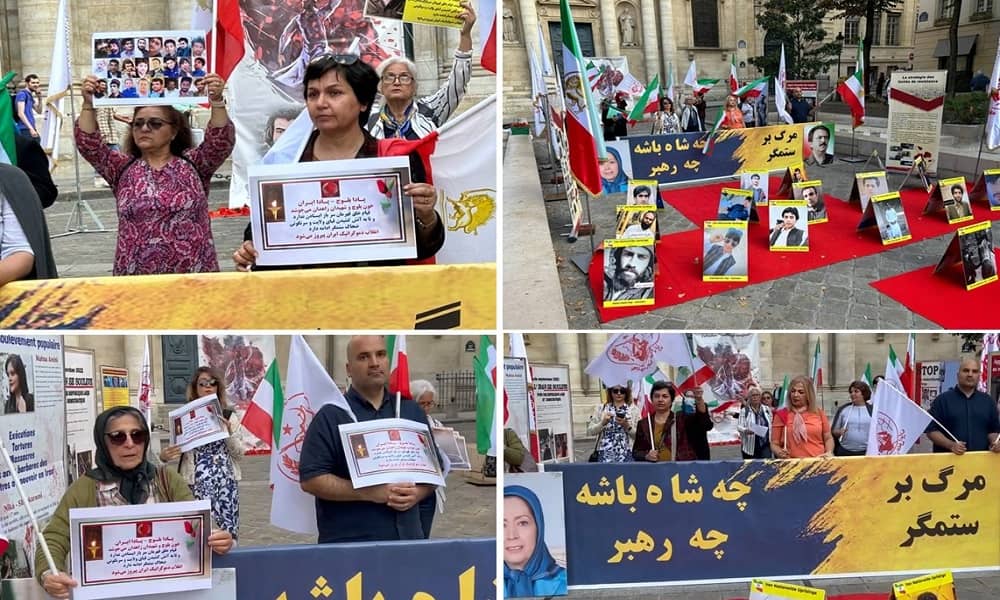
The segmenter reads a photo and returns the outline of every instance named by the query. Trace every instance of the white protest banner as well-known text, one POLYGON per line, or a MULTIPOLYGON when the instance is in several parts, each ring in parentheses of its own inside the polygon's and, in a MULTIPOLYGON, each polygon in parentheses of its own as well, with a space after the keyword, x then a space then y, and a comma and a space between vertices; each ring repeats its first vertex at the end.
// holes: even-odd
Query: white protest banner
POLYGON ((543 364, 533 363, 531 367, 536 403, 536 419, 540 450, 540 462, 573 462, 572 410, 572 403, 569 376, 569 367, 565 365, 543 364))
POLYGON ((170 422, 169 431, 170 445, 178 445, 183 453, 215 441, 229 438, 229 433, 224 421, 220 402, 215 394, 211 394, 192 401, 168 413, 170 422))
POLYGON ((898 70, 892 73, 888 102, 889 106, 886 161, 885 166, 888 171, 907 172, 912 168, 917 157, 922 158, 928 172, 935 175, 938 171, 938 157, 944 108, 946 71, 910 72, 898 70))
POLYGON ((209 500, 182 502, 69 509, 72 574, 79 584, 73 591, 74 600, 117 598, 157 593, 207 589, 212 586, 211 554, 206 543, 212 528, 209 500))
POLYGON ((445 486, 445 482, 429 429, 427 425, 404 419, 378 419, 370 421, 339 425, 340 433, 344 448, 348 450, 347 460, 353 485, 356 489, 380 484, 410 482, 445 486))
POLYGON ((73 480, 95 466, 94 459, 96 449, 93 438, 93 431, 96 415, 95 355, 93 350, 66 347, 64 354, 66 434, 66 443, 68 447, 71 464, 70 475, 73 480))

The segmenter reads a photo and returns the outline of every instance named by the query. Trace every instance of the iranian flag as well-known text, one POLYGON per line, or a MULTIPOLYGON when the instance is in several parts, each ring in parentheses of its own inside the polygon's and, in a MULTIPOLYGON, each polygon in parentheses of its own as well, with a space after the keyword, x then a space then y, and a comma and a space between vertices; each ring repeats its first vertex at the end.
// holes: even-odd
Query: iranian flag
MULTIPOLYGON (((145 340, 144 356, 140 376, 138 400, 139 407, 145 418, 148 424, 152 429, 151 406, 150 394, 152 390, 151 375, 151 367, 148 335, 145 340)), ((219 384, 224 386, 223 381, 219 384)))
POLYGON ((789 379, 787 373, 784 377, 782 385, 779 389, 774 398, 774 408, 776 409, 782 407, 786 404, 787 398, 786 399, 789 383, 789 379))
POLYGON ((889 354, 887 360, 885 371, 885 377, 887 381, 908 396, 912 398, 911 391, 904 382, 904 378, 905 368, 904 364, 896 354, 891 344, 889 346, 889 354))
MULTIPOLYGON (((15 136, 17 135, 15 129, 12 102, 0 102, 0 163, 17 165, 15 136)), ((4 76, 0 83, 0 87, 5 87, 16 75, 16 71, 11 71, 4 76)))
POLYGON ((409 386, 409 370, 405 336, 401 335, 390 335, 387 339, 387 347, 390 358, 390 371, 388 381, 388 386, 390 394, 395 395, 398 391, 404 398, 412 398, 409 386))
POLYGON ((678 369, 677 388, 678 393, 682 395, 688 390, 699 387, 714 375, 714 371, 693 353, 685 334, 669 334, 665 336, 664 344, 666 348, 662 355, 663 361, 678 369))
POLYGON ((854 72, 846 79, 838 85, 837 90, 843 100, 850 108, 853 119, 853 129, 864 123, 865 113, 864 95, 865 95, 864 85, 863 42, 859 41, 857 51, 856 67, 854 72))
POLYGON ((273 449, 280 436, 280 421, 274 421, 274 415, 282 415, 284 402, 277 359, 273 359, 268 368, 264 377, 258 385, 250 402, 242 420, 243 427, 252 434, 273 449))
POLYGON ((910 398, 919 403, 919 400, 916 399, 916 383, 915 378, 916 374, 915 363, 915 334, 911 333, 908 338, 907 349, 902 377, 904 388, 910 398))
POLYGON ((659 110, 659 84, 658 75, 655 75, 653 79, 646 88, 643 94, 636 103, 629 115, 629 120, 633 123, 641 119, 643 114, 654 113, 659 110))
POLYGON ((487 29, 480 32, 480 62, 482 67, 490 72, 497 73, 496 50, 496 0, 480 0, 478 10, 480 22, 486 25, 487 29))
POLYGON ((215 26, 206 37, 206 42, 211 51, 210 59, 213 65, 213 71, 221 76, 224 80, 228 80, 235 68, 243 59, 245 52, 245 37, 241 7, 238 0, 216 0, 216 14, 215 26))
POLYGON ((712 128, 708 133, 707 141, 703 148, 703 155, 711 155, 714 149, 716 134, 720 129, 726 117, 724 107, 720 107, 718 113, 716 120, 712 128))
POLYGON ((812 358, 811 375, 814 386, 818 389, 822 384, 822 370, 821 361, 822 359, 820 341, 817 339, 812 358))
POLYGON ((775 105, 780 118, 788 124, 793 124, 793 119, 786 108, 787 98, 785 90, 786 84, 785 54, 784 47, 782 43, 778 73, 775 79, 775 105))
POLYGON ((709 91, 719 80, 719 79, 698 78, 696 64, 694 60, 692 60, 684 81, 685 85, 693 88, 695 94, 703 94, 709 91))
POLYGON ((870 363, 867 363, 864 373, 860 376, 860 381, 866 384, 870 387, 873 385, 872 382, 871 366, 870 363))
POLYGON ((731 92, 735 94, 740 88, 739 80, 737 70, 737 66, 735 57, 735 53, 731 53, 731 66, 729 78, 729 84, 731 92))
POLYGON ((756 98, 765 93, 767 88, 769 77, 766 76, 750 82, 741 87, 734 93, 741 98, 756 98))
POLYGON ((477 449, 479 453, 491 456, 497 455, 495 418, 496 414, 495 403, 497 376, 497 355, 495 346, 486 335, 482 335, 480 341, 478 354, 473 359, 476 399, 476 423, 477 449))
POLYGON ((0 525, 0 557, 5 553, 8 546, 9 545, 9 541, 3 528, 1 523, 0 525))
POLYGON ((605 154, 599 119, 589 86, 584 84, 586 71, 568 0, 560 0, 562 50, 564 93, 564 104, 566 108, 565 127, 569 153, 569 160, 571 173, 585 190, 594 195, 599 195, 602 191, 599 161, 605 154))

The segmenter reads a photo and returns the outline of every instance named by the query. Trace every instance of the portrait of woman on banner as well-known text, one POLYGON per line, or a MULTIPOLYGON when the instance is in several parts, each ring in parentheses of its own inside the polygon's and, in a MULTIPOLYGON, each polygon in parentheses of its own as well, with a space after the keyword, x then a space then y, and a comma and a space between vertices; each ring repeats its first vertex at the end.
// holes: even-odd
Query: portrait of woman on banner
POLYGON ((545 522, 541 503, 535 492, 521 485, 510 485, 504 487, 504 569, 504 598, 567 595, 567 573, 565 568, 557 563, 545 542, 545 522))

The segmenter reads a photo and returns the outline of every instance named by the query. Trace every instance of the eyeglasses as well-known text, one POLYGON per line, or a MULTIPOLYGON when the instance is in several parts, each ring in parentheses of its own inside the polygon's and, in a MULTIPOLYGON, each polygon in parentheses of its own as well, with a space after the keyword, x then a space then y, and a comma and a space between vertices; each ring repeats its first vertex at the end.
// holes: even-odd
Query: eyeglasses
POLYGON ((214 379, 199 379, 197 382, 198 385, 204 387, 213 387, 218 384, 218 380, 213 378, 214 379))
POLYGON ((624 394, 626 389, 622 388, 611 388, 610 390, 609 388, 609 393, 614 394, 624 394))
POLYGON ((405 73, 396 75, 387 73, 381 77, 381 82, 388 84, 396 83, 397 82, 403 85, 408 85, 413 82, 413 77, 410 75, 405 73))
POLYGON ((120 431, 110 432, 105 434, 111 444, 115 446, 121 446, 130 438, 135 445, 144 445, 148 440, 148 432, 141 430, 134 430, 130 432, 120 431))
POLYGON ((310 65, 315 65, 327 61, 332 62, 339 65, 348 66, 355 64, 359 59, 359 55, 349 54, 331 54, 327 53, 316 57, 309 62, 310 65))
POLYGON ((132 121, 132 129, 143 129, 148 125, 149 129, 155 131, 168 124, 173 124, 172 122, 157 118, 151 118, 147 119, 143 118, 137 118, 132 121))

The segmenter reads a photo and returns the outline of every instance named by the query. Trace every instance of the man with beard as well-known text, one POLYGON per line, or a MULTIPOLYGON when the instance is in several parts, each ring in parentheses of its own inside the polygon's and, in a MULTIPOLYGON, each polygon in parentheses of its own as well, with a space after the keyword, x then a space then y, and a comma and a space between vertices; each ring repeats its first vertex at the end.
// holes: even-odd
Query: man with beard
POLYGON ((631 224, 627 227, 622 234, 622 238, 650 238, 654 237, 654 232, 653 228, 656 220, 656 213, 653 211, 645 211, 641 216, 640 222, 631 224))
POLYGON ((824 202, 817 187, 810 186, 802 189, 802 194, 807 203, 808 209, 808 213, 807 220, 812 221, 819 220, 827 218, 827 213, 824 202))
POLYGON ((808 136, 811 152, 810 156, 805 160, 805 164, 810 166, 817 165, 825 165, 832 164, 834 160, 834 155, 826 153, 831 136, 830 129, 825 125, 817 125, 810 130, 808 136))
POLYGON ((606 262, 604 280, 604 302, 652 298, 653 289, 652 282, 655 263, 652 246, 629 246, 612 249, 610 265, 606 262))
POLYGON ((934 444, 934 452, 951 452, 957 455, 961 455, 968 451, 986 451, 1000 452, 1000 444, 996 443, 1000 435, 1000 421, 995 403, 988 394, 978 391, 981 367, 978 358, 966 357, 961 361, 958 376, 958 382, 955 387, 940 394, 934 401, 929 412, 934 419, 925 430, 929 438, 934 444), (945 433, 943 427, 947 429, 956 439, 945 433))

